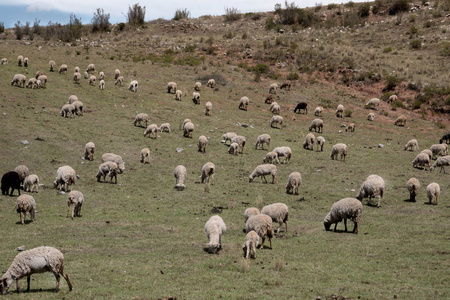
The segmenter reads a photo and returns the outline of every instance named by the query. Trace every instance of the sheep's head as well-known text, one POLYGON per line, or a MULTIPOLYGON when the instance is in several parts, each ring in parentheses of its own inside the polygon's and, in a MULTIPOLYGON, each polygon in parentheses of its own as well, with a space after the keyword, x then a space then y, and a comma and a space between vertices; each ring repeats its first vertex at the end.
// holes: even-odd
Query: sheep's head
POLYGON ((178 191, 181 191, 185 189, 185 185, 183 184, 178 183, 175 187, 175 189, 176 187, 178 191))
POLYGON ((253 177, 251 174, 249 177, 249 182, 251 183, 253 181, 253 177))
POLYGON ((324 226, 327 232, 328 230, 329 232, 331 225, 331 223, 325 222, 324 221, 324 226))
POLYGON ((0 280, 0 293, 4 295, 6 294, 10 286, 13 282, 14 280, 12 278, 8 278, 2 277, 0 280))
POLYGON ((218 251, 220 247, 220 245, 218 244, 209 244, 208 252, 211 254, 216 254, 218 251))

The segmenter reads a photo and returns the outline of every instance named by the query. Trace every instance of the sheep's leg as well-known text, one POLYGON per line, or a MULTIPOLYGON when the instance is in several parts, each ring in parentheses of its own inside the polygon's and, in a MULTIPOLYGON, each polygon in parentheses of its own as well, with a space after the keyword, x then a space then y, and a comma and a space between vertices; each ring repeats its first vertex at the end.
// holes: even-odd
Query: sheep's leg
POLYGON ((260 246, 260 249, 263 249, 263 246, 265 241, 265 237, 263 237, 262 240, 262 242, 260 246))
POLYGON ((377 204, 377 208, 380 207, 381 198, 380 194, 379 196, 377 196, 378 201, 377 204))
POLYGON ((56 284, 55 291, 53 292, 58 292, 59 290, 60 279, 60 275, 57 273, 53 273, 55 277, 57 282, 56 284))
POLYGON ((338 222, 336 222, 335 225, 334 232, 336 232, 338 222))
POLYGON ((356 222, 354 222, 354 226, 353 233, 356 234, 358 233, 358 223, 356 222))
POLYGON ((73 204, 72 209, 72 221, 74 218, 76 206, 76 204, 73 204))
POLYGON ((288 232, 288 221, 287 220, 285 221, 286 233, 288 232))
POLYGON ((269 237, 270 247, 271 250, 272 248, 272 239, 273 238, 269 237))
POLYGON ((66 213, 66 217, 67 219, 69 215, 70 205, 71 204, 68 204, 67 215, 66 213))
POLYGON ((347 219, 344 219, 345 231, 345 232, 349 231, 347 229, 347 219))

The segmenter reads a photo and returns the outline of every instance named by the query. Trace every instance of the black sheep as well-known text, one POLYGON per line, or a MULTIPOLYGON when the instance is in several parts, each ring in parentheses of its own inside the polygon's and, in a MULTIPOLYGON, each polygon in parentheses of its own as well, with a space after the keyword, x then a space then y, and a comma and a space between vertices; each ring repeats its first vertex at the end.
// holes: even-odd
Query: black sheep
POLYGON ((439 144, 443 144, 445 140, 445 143, 449 143, 450 141, 450 132, 447 132, 447 133, 443 135, 439 141, 439 144))
POLYGON ((18 173, 14 171, 11 171, 6 173, 2 176, 1 183, 1 187, 2 193, 3 195, 7 195, 9 191, 10 188, 12 188, 10 195, 11 196, 13 195, 14 189, 17 189, 20 196, 20 177, 18 173))
POLYGON ((297 110, 299 114, 300 112, 300 110, 304 110, 306 115, 307 113, 307 103, 305 102, 300 102, 300 104, 299 102, 294 110, 294 113, 297 113, 297 110))

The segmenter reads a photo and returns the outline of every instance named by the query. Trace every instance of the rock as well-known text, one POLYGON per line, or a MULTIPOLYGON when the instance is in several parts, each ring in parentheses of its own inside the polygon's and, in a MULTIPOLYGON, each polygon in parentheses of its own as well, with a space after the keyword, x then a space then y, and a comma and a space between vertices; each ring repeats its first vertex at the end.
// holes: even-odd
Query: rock
POLYGON ((249 125, 244 123, 245 124, 241 124, 241 126, 245 128, 249 127, 249 125))
POLYGON ((384 148, 384 145, 382 144, 378 144, 378 148, 384 148))
POLYGON ((29 141, 25 140, 23 140, 22 139, 21 144, 26 145, 30 144, 29 143, 29 141))
POLYGON ((176 150, 176 152, 180 153, 183 152, 183 148, 181 148, 177 147, 176 150))
POLYGON ((25 251, 26 249, 27 248, 23 245, 21 246, 20 246, 17 248, 15 249, 18 251, 25 251))

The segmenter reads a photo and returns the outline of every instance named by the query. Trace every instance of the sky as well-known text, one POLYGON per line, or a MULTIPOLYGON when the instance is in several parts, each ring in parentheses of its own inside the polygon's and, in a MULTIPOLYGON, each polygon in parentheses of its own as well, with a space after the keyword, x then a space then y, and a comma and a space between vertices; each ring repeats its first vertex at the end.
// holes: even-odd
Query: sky
MULTIPOLYGON (((185 0, 163 0, 162 2, 146 0, 136 0, 132 1, 122 0, 13 0, 0 0, 0 22, 4 22, 5 28, 12 28, 18 20, 23 24, 28 20, 32 26, 35 20, 40 20, 40 25, 47 25, 49 21, 64 24, 68 24, 70 14, 74 13, 76 17, 80 19, 83 24, 91 23, 93 15, 97 8, 102 8, 104 12, 110 14, 110 23, 126 22, 126 15, 128 8, 138 2, 140 6, 146 7, 146 13, 145 17, 146 21, 154 20, 160 18, 169 20, 173 18, 177 9, 187 9, 191 14, 191 18, 197 18, 204 15, 225 15, 225 8, 235 8, 242 13, 251 12, 260 12, 273 11, 275 4, 280 3, 284 8, 284 1, 278 0, 229 0, 225 1, 221 0, 197 0, 193 1, 185 0)), ((300 8, 313 7, 318 3, 325 5, 332 3, 344 3, 350 1, 314 0, 304 0, 300 1, 288 1, 289 3, 293 2, 300 8)), ((353 2, 362 2, 366 0, 353 0, 353 2)))

